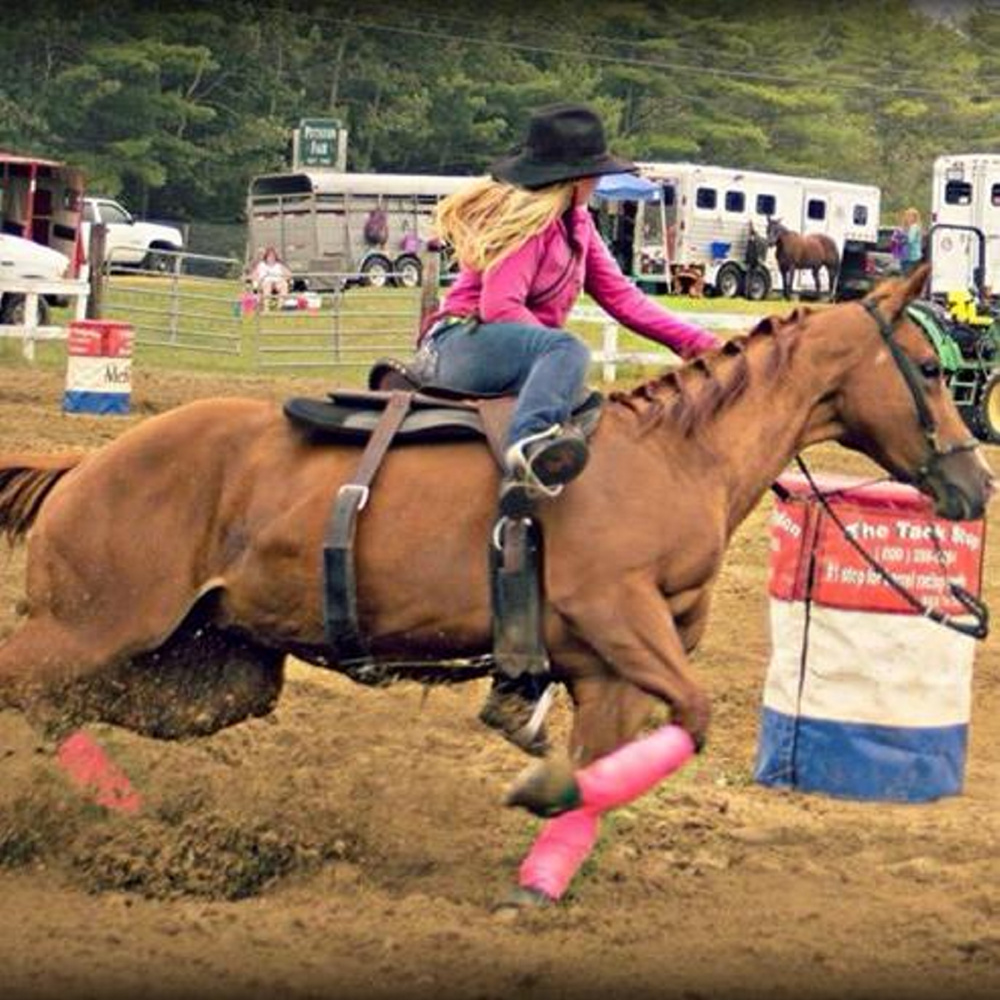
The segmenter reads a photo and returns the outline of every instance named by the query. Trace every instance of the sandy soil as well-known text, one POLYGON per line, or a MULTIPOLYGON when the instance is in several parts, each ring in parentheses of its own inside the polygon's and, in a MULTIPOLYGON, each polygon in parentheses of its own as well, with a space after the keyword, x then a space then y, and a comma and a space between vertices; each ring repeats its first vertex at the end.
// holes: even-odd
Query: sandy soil
MULTIPOLYGON (((429 692, 408 685, 374 692, 314 668, 295 665, 276 713, 208 738, 165 744, 104 725, 89 728, 117 756, 147 800, 140 818, 110 816, 73 793, 53 765, 51 753, 18 713, 0 712, 0 994, 4 997, 388 997, 392 996, 533 997, 995 997, 1000 995, 1000 785, 1000 644, 995 636, 979 646, 965 795, 922 806, 853 803, 763 789, 752 782, 760 695, 767 655, 765 501, 740 531, 729 552, 698 666, 715 702, 714 734, 704 757, 642 801, 607 820, 603 841, 562 905, 504 920, 490 911, 512 882, 537 823, 500 806, 501 793, 526 761, 475 722, 485 682, 429 692)), ((4 451, 97 447, 137 420, 196 396, 240 394, 275 397, 322 390, 322 383, 136 374, 132 418, 69 417, 60 413, 60 374, 0 367, 0 446, 4 451)), ((11 629, 22 584, 23 549, 0 554, 0 638, 11 629)), ((859 459, 825 447, 813 463, 822 470, 868 471, 859 459)), ((996 544, 988 551, 987 599, 1000 597, 996 544)), ((557 707, 556 726, 566 724, 565 699, 557 707)), ((991 533, 1000 531, 1000 510, 993 508, 991 533)), ((1000 449, 988 454, 1000 469, 1000 449)))

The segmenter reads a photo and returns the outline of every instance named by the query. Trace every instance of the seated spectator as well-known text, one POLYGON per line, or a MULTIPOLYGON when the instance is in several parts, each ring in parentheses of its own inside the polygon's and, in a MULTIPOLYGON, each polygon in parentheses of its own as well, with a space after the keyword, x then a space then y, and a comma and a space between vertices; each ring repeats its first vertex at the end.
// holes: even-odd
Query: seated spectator
POLYGON ((250 275, 252 288, 266 300, 271 297, 282 297, 287 295, 290 287, 291 271, 280 259, 274 247, 268 247, 265 251, 263 257, 254 267, 250 275))

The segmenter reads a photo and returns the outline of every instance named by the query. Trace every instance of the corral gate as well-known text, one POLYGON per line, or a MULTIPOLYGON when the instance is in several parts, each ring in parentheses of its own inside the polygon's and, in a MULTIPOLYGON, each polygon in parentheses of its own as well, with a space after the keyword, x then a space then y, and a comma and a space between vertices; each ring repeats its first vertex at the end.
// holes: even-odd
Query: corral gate
POLYGON ((408 356, 413 350, 420 318, 421 288, 370 287, 361 274, 324 274, 324 280, 335 279, 332 291, 296 292, 264 299, 251 293, 242 277, 242 263, 233 258, 178 253, 163 254, 164 268, 158 271, 117 268, 111 260, 101 307, 102 315, 132 322, 138 346, 183 355, 215 355, 232 359, 223 366, 229 370, 261 371, 278 369, 327 370, 368 367, 382 355, 408 356))

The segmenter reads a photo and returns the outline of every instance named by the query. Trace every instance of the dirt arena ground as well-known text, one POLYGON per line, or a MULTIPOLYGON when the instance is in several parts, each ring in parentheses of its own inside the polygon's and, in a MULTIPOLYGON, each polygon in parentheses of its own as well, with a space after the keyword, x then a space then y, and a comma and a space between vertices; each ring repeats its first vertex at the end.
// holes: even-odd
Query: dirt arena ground
MULTIPOLYGON (((490 909, 509 887, 538 824, 499 805, 504 789, 526 761, 475 722, 485 682, 424 694, 418 687, 364 690, 334 675, 296 664, 276 713, 205 739, 164 744, 106 726, 89 727, 132 776, 147 805, 137 819, 108 815, 73 794, 54 766, 51 753, 17 713, 0 711, 0 996, 5 998, 232 997, 677 997, 694 1000, 722 997, 1000 997, 1000 641, 995 634, 978 648, 967 784, 963 796, 919 806, 854 803, 763 789, 751 781, 767 649, 766 500, 737 534, 717 591, 712 623, 696 664, 716 703, 713 736, 704 756, 647 798, 607 820, 603 842, 558 908, 502 920, 490 909)), ((322 389, 322 384, 137 373, 131 418, 90 418, 60 414, 61 374, 0 366, 0 451, 98 447, 136 421, 197 396, 243 394, 274 398, 322 389)), ((23 549, 0 550, 0 638, 12 628, 23 572, 23 549)), ((993 505, 985 597, 1000 607, 1000 507, 993 505)), ((831 447, 816 452, 816 469, 869 472, 863 461, 831 447)), ((566 724, 564 695, 555 724, 566 724)), ((999 470, 1000 449, 986 449, 999 470)))

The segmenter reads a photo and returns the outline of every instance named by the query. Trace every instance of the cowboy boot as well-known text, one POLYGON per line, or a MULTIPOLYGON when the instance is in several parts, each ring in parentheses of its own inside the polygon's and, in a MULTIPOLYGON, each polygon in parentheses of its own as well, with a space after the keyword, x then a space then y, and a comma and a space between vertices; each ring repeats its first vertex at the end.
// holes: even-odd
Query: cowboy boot
POLYGON ((507 450, 504 457, 507 473, 500 484, 499 509, 502 517, 523 518, 531 516, 535 501, 541 497, 558 497, 564 485, 579 475, 585 466, 588 458, 588 447, 583 433, 573 425, 564 428, 559 425, 554 425, 545 431, 530 435, 512 444, 507 450))

